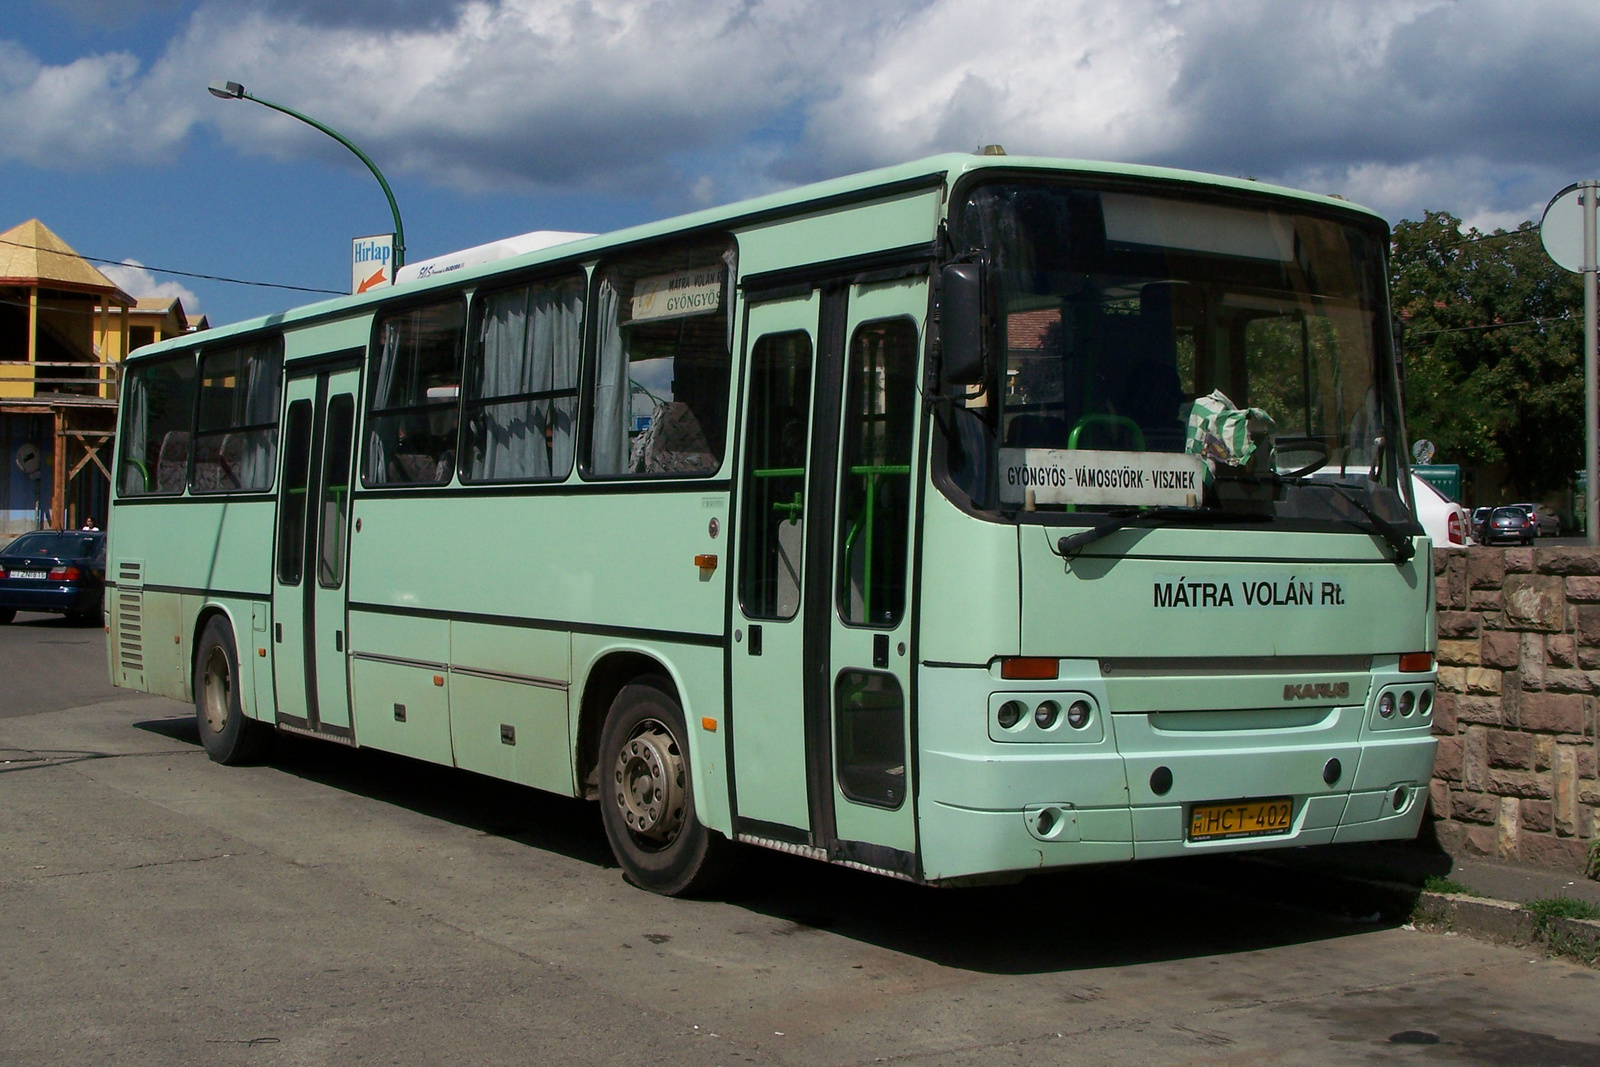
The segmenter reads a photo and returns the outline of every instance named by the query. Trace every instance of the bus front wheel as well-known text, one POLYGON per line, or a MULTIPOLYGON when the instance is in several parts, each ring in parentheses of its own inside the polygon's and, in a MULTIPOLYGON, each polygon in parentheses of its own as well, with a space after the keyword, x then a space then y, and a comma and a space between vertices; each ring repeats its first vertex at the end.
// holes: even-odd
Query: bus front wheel
POLYGON ((205 750, 213 761, 227 765, 251 763, 263 753, 269 735, 261 724, 245 717, 242 710, 238 688, 240 677, 232 627, 224 616, 219 615, 212 618, 204 629, 196 658, 195 701, 198 731, 205 750))
POLYGON ((672 897, 706 892, 721 882, 729 869, 731 844, 698 820, 695 809, 684 716, 667 680, 651 675, 625 686, 614 699, 603 726, 600 748, 600 800, 605 829, 613 851, 627 878, 639 887, 672 897))

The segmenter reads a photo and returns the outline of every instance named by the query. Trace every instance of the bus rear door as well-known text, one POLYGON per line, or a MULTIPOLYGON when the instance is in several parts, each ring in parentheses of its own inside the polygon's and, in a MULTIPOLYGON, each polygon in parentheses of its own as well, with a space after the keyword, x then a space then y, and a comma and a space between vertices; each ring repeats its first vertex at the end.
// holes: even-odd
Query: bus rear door
POLYGON ((280 724, 346 739, 352 737, 347 664, 345 575, 356 400, 360 374, 357 362, 322 365, 302 375, 291 369, 285 390, 287 413, 284 421, 283 468, 279 489, 273 608, 274 668, 280 724))

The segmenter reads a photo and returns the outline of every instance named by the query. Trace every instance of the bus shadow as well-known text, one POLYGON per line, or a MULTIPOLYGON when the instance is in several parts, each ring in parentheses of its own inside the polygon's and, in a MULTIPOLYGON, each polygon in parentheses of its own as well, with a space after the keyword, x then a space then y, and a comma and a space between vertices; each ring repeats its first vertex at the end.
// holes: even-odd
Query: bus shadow
MULTIPOLYGON (((794 936, 823 932, 947 966, 982 973, 1017 975, 1095 969, 1199 957, 1233 955, 1350 936, 1406 922, 1416 895, 1401 888, 1370 892, 1308 864, 1279 861, 1270 853, 1084 867, 1039 874, 1012 885, 945 889, 917 885, 752 847, 741 847, 734 879, 713 897, 741 910, 782 921, 777 935, 794 936)), ((609 870, 616 870, 595 804, 391 754, 280 734, 265 762, 281 772, 609 870)), ((133 724, 178 742, 200 745, 193 718, 186 716, 133 724)))
POLYGON ((1100 968, 1249 952, 1341 938, 1403 923, 1411 911, 1404 894, 1373 894, 1312 884, 1291 868, 1277 869, 1247 857, 1216 857, 1093 866, 1037 874, 1013 885, 946 889, 918 886, 775 853, 754 858, 731 900, 747 909, 794 923, 796 930, 816 929, 949 966, 983 973, 1026 974, 1100 968))
MULTIPOLYGON (((607 868, 615 868, 595 804, 452 768, 372 749, 354 748, 287 734, 277 734, 262 762, 285 773, 461 826, 607 868)), ((198 729, 192 715, 134 723, 135 727, 199 747, 198 729)))

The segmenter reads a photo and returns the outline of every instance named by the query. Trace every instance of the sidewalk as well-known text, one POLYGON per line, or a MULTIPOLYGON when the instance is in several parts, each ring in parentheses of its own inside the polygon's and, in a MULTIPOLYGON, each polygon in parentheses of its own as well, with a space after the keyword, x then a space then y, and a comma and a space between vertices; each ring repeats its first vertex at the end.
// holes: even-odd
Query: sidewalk
POLYGON ((1420 926, 1453 931, 1490 940, 1520 944, 1538 944, 1551 951, 1593 964, 1600 962, 1600 919, 1571 917, 1586 905, 1600 910, 1600 883, 1577 874, 1449 855, 1430 842, 1420 841, 1331 846, 1260 853, 1260 861, 1319 889, 1322 898, 1339 897, 1352 903, 1351 912, 1372 909, 1391 921, 1409 920, 1420 926), (1578 906, 1537 903, 1562 899, 1579 902, 1578 906))

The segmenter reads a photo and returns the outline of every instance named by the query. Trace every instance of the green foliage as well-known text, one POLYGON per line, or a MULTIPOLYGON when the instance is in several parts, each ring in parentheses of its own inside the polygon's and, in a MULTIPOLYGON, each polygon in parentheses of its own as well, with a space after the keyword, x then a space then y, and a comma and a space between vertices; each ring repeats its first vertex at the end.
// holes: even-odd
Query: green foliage
POLYGON ((1402 221, 1394 228, 1390 297, 1406 328, 1407 412, 1410 439, 1429 438, 1439 447, 1438 461, 1473 465, 1505 462, 1518 495, 1530 499, 1569 484, 1572 472, 1583 465, 1582 293, 1580 277, 1556 266, 1543 250, 1537 227, 1528 221, 1516 230, 1483 235, 1446 212, 1428 212, 1422 221, 1402 221))
POLYGON ((1437 875, 1429 875, 1424 881, 1422 888, 1423 892, 1458 894, 1476 896, 1482 895, 1476 893, 1466 886, 1450 878, 1437 875))
POLYGON ((1598 838, 1589 846, 1587 861, 1586 874, 1591 879, 1600 880, 1600 838, 1598 838))
POLYGON ((1587 901, 1561 896, 1529 901, 1523 905, 1524 909, 1539 919, 1559 918, 1582 919, 1600 919, 1600 907, 1587 901))

